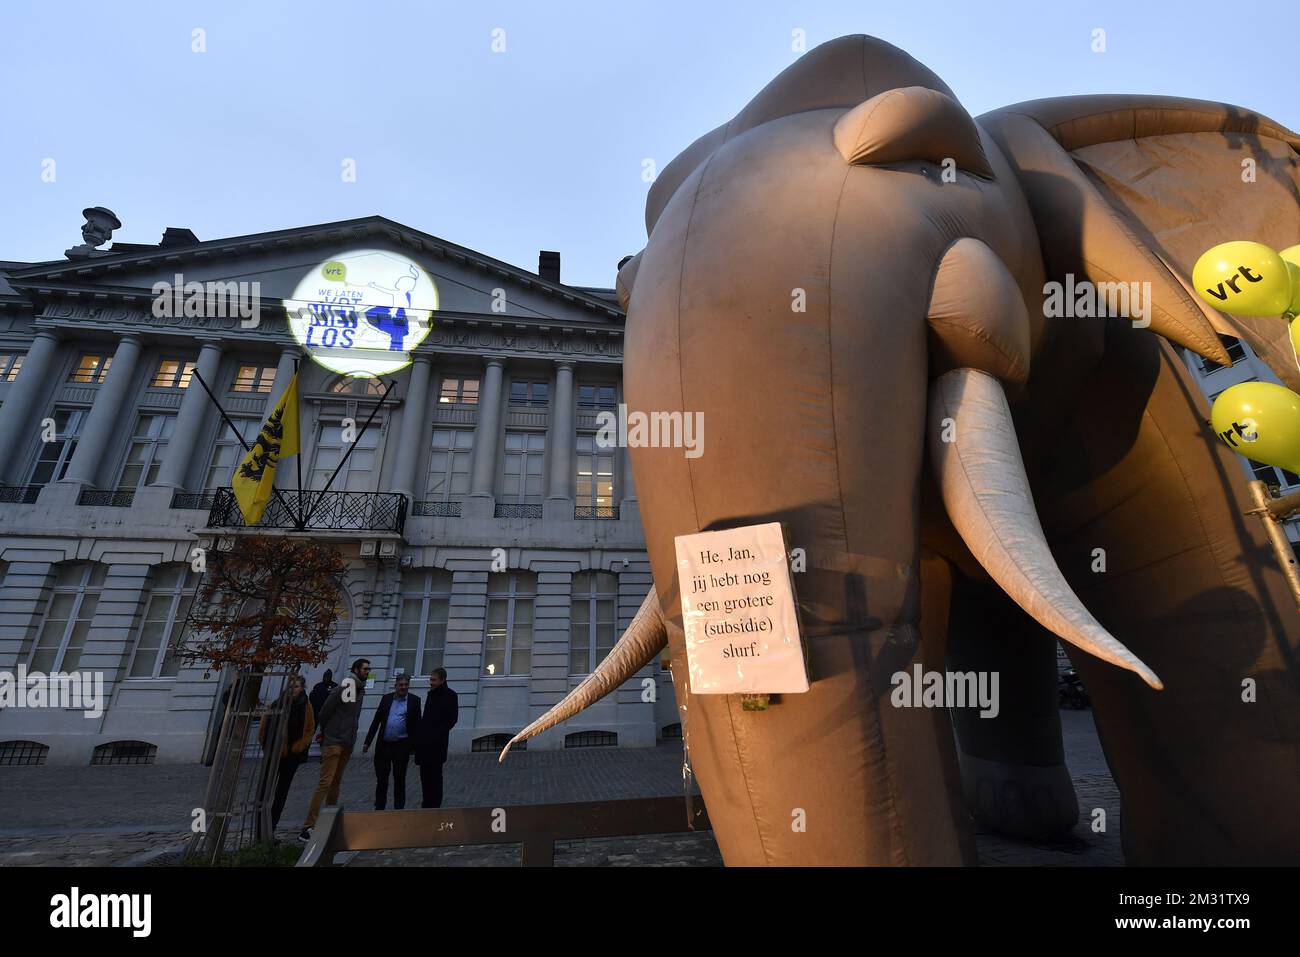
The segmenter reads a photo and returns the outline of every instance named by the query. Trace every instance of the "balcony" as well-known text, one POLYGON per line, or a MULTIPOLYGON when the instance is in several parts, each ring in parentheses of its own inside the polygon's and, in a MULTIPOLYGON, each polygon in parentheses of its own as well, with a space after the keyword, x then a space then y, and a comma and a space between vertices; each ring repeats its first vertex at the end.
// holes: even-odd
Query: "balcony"
MULTIPOLYGON (((407 511, 407 498, 399 493, 379 493, 344 491, 310 491, 279 490, 278 495, 272 498, 255 528, 402 533, 407 511), (306 515, 304 524, 299 526, 300 494, 306 515)), ((216 490, 208 521, 210 528, 247 528, 232 491, 227 488, 216 490)))
POLYGON ((619 506, 576 506, 574 513, 575 520, 617 520, 619 516, 619 506))
POLYGON ((412 515, 423 517, 452 517, 457 518, 461 517, 461 501, 415 501, 412 510, 412 515))
POLYGON ((82 506, 115 507, 127 508, 131 506, 134 498, 135 489, 119 489, 111 490, 83 489, 79 495, 77 504, 82 506))
POLYGON ((35 503, 42 487, 37 485, 16 486, 0 485, 0 503, 9 504, 31 504, 35 503))
POLYGON ((507 504, 499 503, 495 505, 494 518, 505 518, 542 519, 543 515, 543 506, 539 504, 507 504))
POLYGON ((177 491, 173 495, 170 507, 176 509, 210 510, 215 503, 216 495, 214 491, 195 493, 177 491))

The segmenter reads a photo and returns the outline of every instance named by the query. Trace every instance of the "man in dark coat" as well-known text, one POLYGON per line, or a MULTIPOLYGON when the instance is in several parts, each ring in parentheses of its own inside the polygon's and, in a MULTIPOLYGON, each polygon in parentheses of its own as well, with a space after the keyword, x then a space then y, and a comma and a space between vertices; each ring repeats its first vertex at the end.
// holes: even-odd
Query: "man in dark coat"
POLYGON ((324 673, 321 681, 313 687, 309 695, 309 700, 312 706, 314 714, 319 718, 324 704, 329 695, 337 685, 333 680, 332 669, 327 669, 324 673))
POLYGON ((395 681, 395 690, 383 696, 370 726, 363 745, 363 753, 368 751, 378 733, 379 740, 374 761, 376 775, 375 810, 386 810, 388 781, 391 772, 394 794, 394 809, 401 810, 405 807, 407 768, 419 730, 421 717, 421 698, 409 692, 410 679, 408 674, 397 674, 395 681))
POLYGON ((446 683, 446 670, 438 667, 429 676, 430 688, 425 701, 416 743, 415 760, 420 769, 424 808, 437 808, 442 806, 443 792, 443 766, 447 758, 449 733, 458 721, 458 696, 446 683))

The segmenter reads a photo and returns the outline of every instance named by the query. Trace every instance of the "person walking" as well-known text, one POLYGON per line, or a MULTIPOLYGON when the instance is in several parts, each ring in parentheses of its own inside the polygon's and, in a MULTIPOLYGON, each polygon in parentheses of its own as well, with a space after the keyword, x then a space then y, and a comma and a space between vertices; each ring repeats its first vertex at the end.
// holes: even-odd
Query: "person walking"
POLYGON ((379 735, 374 761, 376 775, 375 810, 385 810, 387 801, 388 781, 391 772, 394 796, 393 805, 396 810, 404 810, 406 794, 406 773, 421 719, 421 698, 409 692, 410 682, 409 674, 398 674, 395 680, 395 690, 382 697, 363 744, 363 754, 369 751, 372 741, 379 735))
POLYGON ((299 838, 304 844, 309 842, 322 804, 337 804, 342 778, 355 744, 370 663, 368 659, 356 659, 341 684, 331 692, 322 707, 319 717, 319 725, 321 732, 321 763, 320 778, 299 838))
MULTIPOLYGON (((287 693, 288 716, 284 739, 281 744, 276 786, 271 812, 272 831, 278 826, 293 778, 297 770, 306 759, 315 728, 314 710, 306 692, 305 677, 295 675, 290 678, 287 693)), ((262 717, 259 730, 259 742, 265 750, 271 725, 267 715, 262 717)))
POLYGON ((310 702, 316 715, 320 714, 323 706, 329 695, 338 685, 333 679, 332 669, 327 669, 322 676, 322 680, 313 687, 310 693, 310 702))
POLYGON ((430 688, 425 700, 415 747, 415 760, 420 769, 423 808, 437 808, 442 806, 443 794, 443 766, 447 758, 449 733, 458 721, 458 695, 446 684, 447 670, 437 667, 429 676, 430 688))

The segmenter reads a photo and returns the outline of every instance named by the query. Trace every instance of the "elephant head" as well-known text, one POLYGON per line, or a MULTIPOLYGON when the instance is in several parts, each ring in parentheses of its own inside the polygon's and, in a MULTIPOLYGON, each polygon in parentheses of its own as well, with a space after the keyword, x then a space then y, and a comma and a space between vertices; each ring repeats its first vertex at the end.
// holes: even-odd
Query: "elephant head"
MULTIPOLYGON (((647 197, 648 244, 620 270, 618 288, 628 310, 625 392, 630 410, 702 413, 709 438, 699 458, 663 447, 631 449, 656 587, 608 658, 569 697, 516 736, 519 741, 564 720, 631 677, 668 645, 688 749, 727 864, 944 864, 975 859, 948 713, 891 704, 892 676, 917 664, 942 672, 958 581, 1005 595, 1045 650, 1054 634, 1109 668, 1116 698, 1158 699, 1164 663, 1139 659, 1128 635, 1102 625, 1059 566, 1035 505, 1036 486, 1058 460, 1063 418, 1082 398, 1061 385, 1105 365, 1097 358, 1074 369, 1065 334, 1044 317, 1043 190, 1019 156, 968 115, 942 80, 901 50, 861 35, 827 43, 801 58, 759 93, 733 120, 700 138, 663 170, 647 197), (690 693, 673 544, 679 534, 779 521, 808 561, 796 583, 811 686, 805 694, 782 696, 768 712, 744 712, 738 697, 690 693)), ((1158 350, 1159 334, 1221 362, 1229 361, 1204 312, 1161 307, 1138 336, 1158 350)), ((1081 464, 1074 485, 1048 485, 1065 498, 1114 464, 1101 457, 1081 464)), ((1087 521, 1098 505, 1086 497, 1073 503, 1087 521)), ((1085 335, 1095 341, 1105 323, 1092 322, 1085 335)))

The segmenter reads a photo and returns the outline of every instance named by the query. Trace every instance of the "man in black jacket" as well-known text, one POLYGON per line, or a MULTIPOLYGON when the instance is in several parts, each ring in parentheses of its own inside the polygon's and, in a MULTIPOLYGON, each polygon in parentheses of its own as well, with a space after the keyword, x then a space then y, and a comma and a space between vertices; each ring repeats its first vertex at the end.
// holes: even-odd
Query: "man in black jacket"
POLYGON ((313 709, 313 713, 318 720, 325 702, 337 684, 333 679, 332 669, 327 669, 324 673, 321 681, 313 687, 309 695, 309 700, 313 709))
POLYGON ((395 681, 395 690, 383 696, 365 739, 363 753, 367 752, 378 732, 379 738, 374 764, 377 780, 375 796, 375 810, 384 810, 387 802, 388 781, 391 770, 394 788, 394 809, 404 809, 406 792, 406 772, 421 724, 421 698, 409 692, 410 680, 407 674, 397 674, 395 681))
POLYGON ((437 667, 430 675, 430 686, 416 742, 415 759, 420 771, 423 796, 422 808, 437 808, 442 806, 443 792, 443 766, 447 758, 449 733, 458 721, 458 696, 446 683, 446 670, 437 667))

